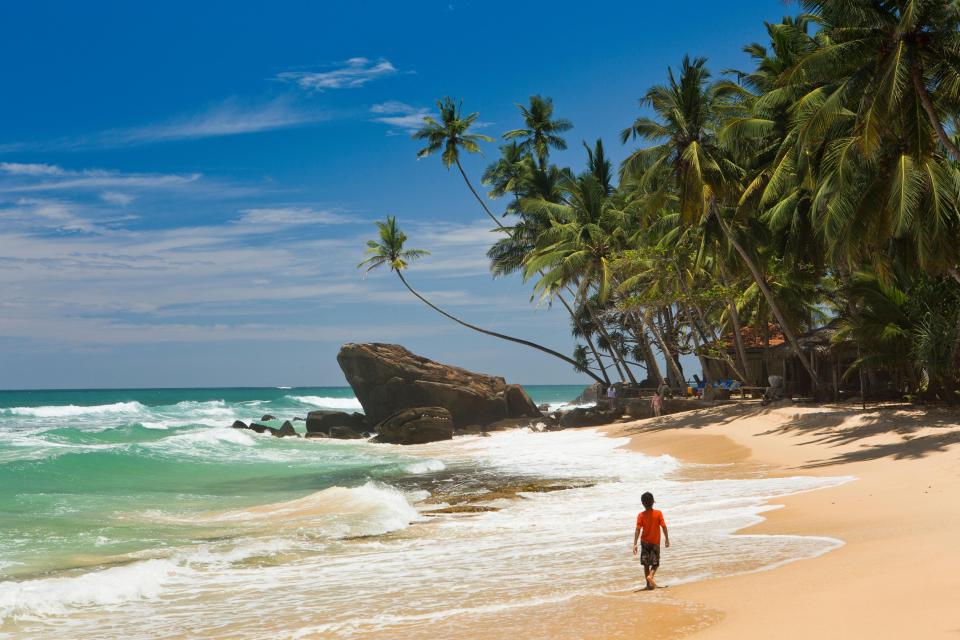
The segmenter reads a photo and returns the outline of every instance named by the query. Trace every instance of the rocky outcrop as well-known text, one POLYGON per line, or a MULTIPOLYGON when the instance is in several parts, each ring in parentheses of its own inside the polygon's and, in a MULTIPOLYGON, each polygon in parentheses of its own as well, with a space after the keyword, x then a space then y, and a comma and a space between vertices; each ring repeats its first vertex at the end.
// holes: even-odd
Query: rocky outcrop
POLYGON ((342 439, 358 439, 363 438, 363 435, 349 427, 345 426, 334 426, 330 428, 329 435, 331 438, 342 439))
POLYGON ((262 416, 260 420, 261 422, 265 422, 269 421, 276 420, 275 416, 268 414, 266 414, 262 416))
POLYGON ((605 408, 592 408, 579 408, 564 412, 560 415, 559 426, 565 428, 596 426, 607 424, 615 421, 622 416, 622 412, 605 408))
POLYGON ((445 365, 414 354, 399 345, 372 343, 368 344, 345 344, 336 358, 371 424, 381 423, 397 412, 420 407, 441 407, 449 411, 454 427, 463 427, 474 424, 485 425, 505 418, 536 417, 541 414, 520 386, 506 384, 503 378, 475 373, 461 368, 445 365))
POLYGON ((349 413, 338 411, 318 410, 307 413, 306 426, 307 432, 320 432, 330 434, 333 427, 347 427, 354 431, 362 431, 368 428, 367 418, 364 414, 358 413, 349 413))
POLYGON ((389 416, 377 425, 377 441, 396 444, 419 444, 442 440, 447 440, 453 437, 453 421, 450 412, 441 407, 421 407, 401 410, 389 416))
POLYGON ((300 437, 290 421, 285 421, 279 429, 268 426, 257 422, 253 422, 248 425, 240 420, 236 420, 231 426, 236 429, 245 429, 253 431, 260 434, 267 433, 276 437, 300 437))
POLYGON ((507 415, 511 418, 537 418, 542 415, 540 410, 533 402, 522 386, 514 384, 507 385, 504 395, 507 407, 507 415))

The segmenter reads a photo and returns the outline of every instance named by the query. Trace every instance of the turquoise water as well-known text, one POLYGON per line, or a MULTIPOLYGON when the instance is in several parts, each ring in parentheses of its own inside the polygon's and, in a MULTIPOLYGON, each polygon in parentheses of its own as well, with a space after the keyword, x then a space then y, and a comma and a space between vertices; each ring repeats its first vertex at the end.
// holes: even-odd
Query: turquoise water
MULTIPOLYGON (((392 638, 452 637, 474 625, 498 629, 501 619, 536 628, 537 603, 558 603, 581 595, 633 589, 640 575, 626 552, 642 491, 652 490, 670 521, 673 545, 661 574, 672 583, 724 575, 824 553, 841 543, 827 538, 732 535, 757 521, 772 497, 838 484, 845 478, 710 478, 699 468, 692 479, 683 477, 684 465, 671 458, 646 456, 620 448, 625 442, 588 429, 544 433, 523 429, 411 447, 322 439, 279 438, 229 427, 235 419, 250 421, 269 413, 284 421, 318 408, 354 410, 360 407, 348 388, 176 389, 0 392, 0 639, 197 638, 392 638), (439 515, 430 496, 459 495, 543 478, 577 488, 490 502, 492 511, 439 515)), ((557 405, 575 398, 583 387, 529 386, 534 402, 557 405)), ((585 637, 574 629, 567 638, 585 637)))
MULTIPOLYGON (((415 460, 395 450, 355 443, 266 439, 228 428, 235 419, 250 421, 270 413, 280 420, 303 417, 312 409, 362 410, 351 389, 343 387, 270 388, 0 391, 0 487, 0 577, 22 578, 75 567, 107 563, 145 550, 177 546, 220 533, 207 525, 195 526, 182 520, 207 511, 281 502, 335 486, 357 487, 372 479, 387 483, 408 475, 406 468, 415 460), (175 514, 177 519, 164 521, 166 513, 175 514)), ((529 391, 536 402, 558 403, 575 398, 581 386, 530 386, 529 391)), ((303 421, 294 423, 300 432, 305 430, 303 421)))

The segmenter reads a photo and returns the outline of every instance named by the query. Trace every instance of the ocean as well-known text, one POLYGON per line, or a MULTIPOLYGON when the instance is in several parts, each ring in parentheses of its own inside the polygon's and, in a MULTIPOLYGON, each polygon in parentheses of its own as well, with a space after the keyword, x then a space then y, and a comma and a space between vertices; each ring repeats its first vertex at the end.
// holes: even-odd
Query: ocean
MULTIPOLYGON (((617 448, 625 442, 588 429, 547 433, 518 430, 412 447, 344 441, 279 438, 229 428, 235 419, 249 421, 270 413, 282 421, 318 409, 362 410, 349 388, 310 388, 0 391, 0 638, 74 638, 265 637, 289 638, 441 636, 492 616, 521 616, 536 604, 561 602, 586 594, 629 588, 642 580, 628 550, 641 491, 653 490, 668 518, 674 543, 660 576, 671 584, 762 568, 824 553, 842 544, 830 538, 734 535, 737 530, 759 521, 772 498, 843 483, 848 478, 747 476, 725 477, 665 456, 651 457, 617 448), (551 482, 575 488, 492 501, 488 512, 429 514, 445 504, 435 496, 456 496, 530 482, 551 482)), ((558 408, 577 397, 583 386, 527 386, 533 401, 558 408)))

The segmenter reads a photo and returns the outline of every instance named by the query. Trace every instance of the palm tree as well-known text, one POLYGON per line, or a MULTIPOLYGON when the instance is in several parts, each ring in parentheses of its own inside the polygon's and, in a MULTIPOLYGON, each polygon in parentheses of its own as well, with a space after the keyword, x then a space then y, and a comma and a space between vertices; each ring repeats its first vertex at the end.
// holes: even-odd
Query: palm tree
POLYGON ((583 371, 597 382, 603 384, 604 380, 589 370, 581 370, 582 363, 553 350, 530 341, 487 330, 457 318, 431 302, 410 285, 403 273, 411 262, 430 254, 423 250, 405 248, 407 236, 398 226, 394 216, 388 216, 385 222, 376 222, 379 233, 379 240, 368 240, 366 253, 370 256, 359 264, 357 268, 365 268, 367 272, 386 266, 395 273, 406 288, 419 300, 442 315, 465 327, 483 334, 531 347, 565 361, 579 371, 583 371))
POLYGON ((653 109, 659 119, 640 117, 620 135, 624 143, 632 137, 655 141, 654 146, 637 150, 624 161, 622 172, 629 173, 641 172, 647 182, 663 172, 670 176, 678 193, 680 211, 685 221, 705 223, 712 217, 717 221, 725 237, 746 265, 781 326, 788 343, 816 386, 817 376, 767 283, 764 275, 744 246, 721 211, 725 203, 736 195, 742 171, 719 146, 717 132, 726 116, 735 115, 743 109, 736 100, 743 95, 743 90, 728 81, 711 82, 705 59, 684 57, 678 79, 668 70, 669 84, 652 87, 641 102, 653 109))
POLYGON ((530 96, 529 107, 519 104, 517 106, 523 118, 526 128, 507 131, 502 137, 509 140, 516 139, 520 141, 520 150, 536 157, 542 170, 546 169, 550 149, 565 150, 567 145, 565 141, 560 134, 571 129, 574 125, 567 119, 553 119, 554 108, 552 98, 545 98, 539 95, 530 96))
POLYGON ((489 196, 493 198, 499 198, 510 192, 514 199, 507 208, 508 211, 516 207, 520 200, 524 182, 533 170, 531 157, 521 149, 519 144, 515 141, 500 147, 501 155, 499 159, 488 166, 482 177, 481 183, 490 187, 489 196))
POLYGON ((422 127, 412 135, 413 139, 426 141, 426 146, 417 153, 417 158, 423 158, 441 150, 441 160, 448 169, 455 164, 471 192, 487 214, 500 228, 504 226, 492 212, 473 186, 465 172, 460 161, 461 150, 471 153, 480 153, 480 142, 492 142, 492 138, 486 135, 469 133, 469 129, 475 122, 478 116, 476 112, 462 116, 462 101, 456 101, 449 96, 437 101, 440 121, 430 116, 426 116, 422 127))
POLYGON ((885 122, 913 109, 911 102, 918 102, 924 118, 939 141, 956 161, 960 161, 960 148, 946 131, 943 123, 946 115, 955 112, 960 96, 960 10, 956 2, 941 0, 800 0, 800 5, 815 18, 829 43, 797 64, 790 74, 793 79, 808 77, 826 80, 831 92, 844 102, 851 98, 857 102, 855 113, 862 127, 865 147, 873 148, 881 142, 885 122))

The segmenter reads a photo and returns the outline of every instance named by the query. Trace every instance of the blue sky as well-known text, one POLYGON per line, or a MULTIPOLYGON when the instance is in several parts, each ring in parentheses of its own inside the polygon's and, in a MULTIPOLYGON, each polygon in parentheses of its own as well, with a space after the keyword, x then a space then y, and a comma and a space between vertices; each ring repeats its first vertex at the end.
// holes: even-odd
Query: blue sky
MULTIPOLYGON (((530 287, 515 279, 492 281, 483 254, 496 235, 460 179, 433 157, 417 161, 409 131, 441 95, 461 96, 468 111, 479 111, 484 133, 495 137, 519 125, 515 105, 535 93, 554 97, 557 115, 574 121, 567 151, 555 155, 556 162, 579 168, 584 159, 580 141, 603 137, 616 160, 628 153, 615 136, 639 114, 637 98, 686 53, 708 56, 712 70, 747 65, 740 46, 763 38, 763 20, 775 21, 793 9, 780 0, 713 2, 351 2, 36 2, 0 6, 0 53, 5 91, 0 113, 0 388, 313 385, 343 384, 334 354, 347 341, 397 341, 422 354, 526 383, 566 383, 584 380, 561 363, 522 348, 467 332, 419 304, 388 274, 364 277, 355 269, 376 219, 395 214, 415 245, 434 254, 410 270, 410 279, 431 298, 470 321, 571 351, 567 319, 561 310, 530 303, 530 287)), ((475 182, 497 152, 494 144, 463 163, 475 182)))

